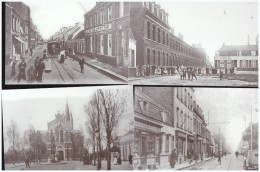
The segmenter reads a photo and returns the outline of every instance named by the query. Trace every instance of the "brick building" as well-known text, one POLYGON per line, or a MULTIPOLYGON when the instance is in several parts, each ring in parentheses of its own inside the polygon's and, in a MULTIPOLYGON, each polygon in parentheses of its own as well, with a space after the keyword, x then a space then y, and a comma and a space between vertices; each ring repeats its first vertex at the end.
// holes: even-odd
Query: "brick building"
POLYGON ((208 130, 204 118, 202 109, 195 103, 194 93, 194 89, 190 87, 183 88, 181 87, 135 87, 135 94, 134 110, 135 122, 135 144, 133 154, 134 152, 134 170, 139 167, 146 168, 148 164, 158 164, 160 167, 169 166, 169 157, 173 149, 176 149, 177 157, 178 155, 177 163, 180 164, 187 161, 188 150, 199 155, 203 154, 204 157, 208 157, 209 153, 212 149, 211 134, 208 130), (148 148, 150 144, 151 150, 148 148))
POLYGON ((153 2, 97 2, 95 7, 85 14, 86 53, 88 56, 97 58, 101 61, 111 64, 118 67, 126 68, 129 72, 130 77, 136 75, 136 66, 141 65, 172 66, 191 66, 200 67, 204 65, 205 58, 205 54, 201 52, 184 42, 183 35, 175 36, 172 27, 169 26, 168 21, 168 13, 157 4, 153 2))
POLYGON ((5 5, 5 57, 5 64, 9 64, 10 62, 10 57, 12 57, 18 54, 20 54, 26 51, 30 45, 29 44, 29 37, 30 17, 30 9, 28 6, 21 2, 6 2, 5 5))
POLYGON ((68 103, 66 103, 66 105, 65 112, 63 113, 57 112, 59 113, 55 114, 55 119, 48 123, 48 129, 47 150, 47 155, 49 156, 58 154, 60 160, 68 160, 77 159, 81 157, 82 155, 83 147, 83 143, 84 139, 82 134, 79 130, 74 130, 73 123, 73 118, 72 114, 69 109, 68 103))

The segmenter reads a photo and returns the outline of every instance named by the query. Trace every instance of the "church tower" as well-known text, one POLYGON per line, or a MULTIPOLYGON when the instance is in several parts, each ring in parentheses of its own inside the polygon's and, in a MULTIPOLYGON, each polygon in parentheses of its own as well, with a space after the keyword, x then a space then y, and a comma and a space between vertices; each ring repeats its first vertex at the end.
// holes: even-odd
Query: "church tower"
POLYGON ((73 128, 73 120, 72 113, 70 111, 68 103, 68 98, 66 98, 66 102, 65 113, 65 121, 70 124, 71 128, 72 130, 73 128))

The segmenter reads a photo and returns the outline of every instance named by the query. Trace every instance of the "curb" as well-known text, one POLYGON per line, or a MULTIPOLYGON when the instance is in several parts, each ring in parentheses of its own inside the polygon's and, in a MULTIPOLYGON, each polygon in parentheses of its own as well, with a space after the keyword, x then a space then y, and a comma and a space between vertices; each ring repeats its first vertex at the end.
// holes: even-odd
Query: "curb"
POLYGON ((85 64, 97 69, 102 71, 111 76, 113 76, 119 79, 125 81, 123 82, 128 82, 128 79, 125 77, 118 74, 107 69, 105 69, 101 67, 94 65, 88 62, 85 62, 85 64))
POLYGON ((212 158, 210 159, 206 159, 208 160, 201 161, 197 163, 189 165, 190 166, 182 167, 175 170, 183 170, 183 169, 191 167, 202 163, 210 160, 214 159, 216 158, 212 158))

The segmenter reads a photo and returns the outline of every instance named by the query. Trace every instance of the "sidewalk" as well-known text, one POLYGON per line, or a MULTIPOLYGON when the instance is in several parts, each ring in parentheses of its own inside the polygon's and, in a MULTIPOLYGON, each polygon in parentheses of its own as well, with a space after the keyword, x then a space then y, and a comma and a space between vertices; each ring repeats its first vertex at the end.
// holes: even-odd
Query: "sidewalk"
MULTIPOLYGON (((6 84, 7 82, 15 80, 18 76, 19 73, 18 66, 21 61, 22 60, 18 60, 16 63, 15 70, 15 74, 16 75, 12 76, 11 75, 12 70, 10 64, 9 65, 5 65, 5 80, 6 84)), ((37 52, 42 48, 41 44, 40 46, 34 48, 33 54, 32 57, 29 53, 25 55, 24 54, 25 60, 25 61, 27 64, 28 66, 28 62, 35 56, 36 52, 37 52)))
POLYGON ((85 61, 86 64, 94 68, 104 72, 105 73, 109 75, 117 78, 126 82, 128 82, 128 78, 125 76, 123 76, 123 72, 124 72, 122 69, 118 68, 116 68, 108 64, 101 62, 96 59, 93 59, 86 56, 78 55, 74 55, 77 57, 83 57, 85 61))
POLYGON ((186 168, 191 167, 198 164, 208 161, 215 158, 216 157, 211 157, 207 158, 203 158, 205 159, 202 161, 198 161, 196 164, 194 160, 191 164, 189 162, 185 162, 181 164, 177 164, 176 163, 175 168, 171 168, 170 166, 161 168, 158 170, 181 170, 186 168))

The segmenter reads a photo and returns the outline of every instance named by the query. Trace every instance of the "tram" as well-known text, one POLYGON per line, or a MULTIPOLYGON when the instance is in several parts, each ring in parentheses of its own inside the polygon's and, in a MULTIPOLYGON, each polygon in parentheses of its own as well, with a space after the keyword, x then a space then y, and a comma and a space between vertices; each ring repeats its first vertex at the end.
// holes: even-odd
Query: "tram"
POLYGON ((61 46, 59 41, 51 41, 47 43, 47 49, 48 57, 52 57, 50 58, 56 57, 56 59, 59 55, 61 50, 61 46))

